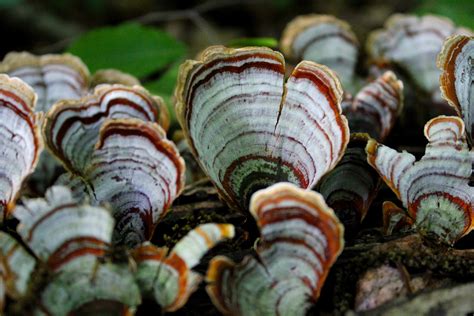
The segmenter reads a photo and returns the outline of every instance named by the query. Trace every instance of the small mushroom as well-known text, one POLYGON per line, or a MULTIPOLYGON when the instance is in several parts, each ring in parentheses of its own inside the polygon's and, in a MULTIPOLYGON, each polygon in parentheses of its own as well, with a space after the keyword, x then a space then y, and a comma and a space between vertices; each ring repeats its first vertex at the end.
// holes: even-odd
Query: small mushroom
POLYGON ((225 315, 304 315, 317 299, 330 268, 342 250, 343 246, 343 228, 334 213, 326 204, 320 194, 313 191, 301 189, 290 183, 279 183, 257 192, 251 198, 250 211, 256 220, 261 232, 261 238, 256 250, 257 256, 246 256, 241 263, 236 264, 226 257, 218 256, 212 259, 207 274, 207 290, 215 306, 225 315))
POLYGON ((51 273, 46 285, 38 295, 38 302, 37 311, 52 315, 86 314, 92 312, 109 314, 118 311, 128 314, 141 302, 140 293, 132 272, 126 263, 116 263, 108 261, 104 257, 110 250, 114 221, 108 210, 101 208, 79 203, 73 198, 71 193, 67 188, 56 186, 47 190, 45 199, 24 199, 24 206, 18 206, 15 214, 20 221, 17 231, 25 242, 39 259, 46 264, 51 273))
POLYGON ((180 309, 187 301, 189 297, 197 288, 202 279, 201 275, 191 270, 192 268, 196 266, 207 251, 220 241, 226 238, 232 238, 234 235, 234 227, 229 224, 211 224, 202 224, 191 231, 175 245, 172 251, 168 253, 168 248, 159 248, 147 242, 136 248, 133 252, 133 256, 137 264, 136 279, 143 294, 153 296, 164 312, 171 312, 180 309))
POLYGON ((327 66, 336 72, 340 78, 344 89, 353 93, 355 89, 355 67, 357 62, 359 47, 358 41, 350 26, 346 22, 329 15, 323 15, 311 14, 297 17, 289 23, 284 30, 280 44, 283 53, 292 61, 297 63, 303 60, 310 60, 327 66))
POLYGON ((18 78, 11 78, 6 75, 0 74, 0 141, 2 149, 0 153, 0 208, 1 216, 0 221, 4 220, 10 216, 16 202, 17 196, 26 177, 33 172, 38 160, 43 147, 42 141, 39 128, 41 116, 33 113, 36 102, 36 96, 31 87, 18 78))
POLYGON ((387 137, 393 127, 398 116, 401 112, 403 108, 403 84, 397 78, 393 72, 387 71, 374 81, 369 83, 360 90, 354 98, 346 98, 342 103, 343 114, 347 117, 351 133, 367 133, 373 138, 382 141, 387 137))
POLYGON ((471 156, 465 138, 464 123, 460 118, 452 116, 438 116, 425 124, 425 136, 429 142, 424 156, 417 163, 414 156, 406 152, 400 153, 373 140, 369 141, 366 148, 368 162, 376 169, 387 184, 402 202, 409 215, 414 221, 415 226, 421 234, 431 237, 440 242, 451 245, 474 228, 473 211, 473 205, 474 187, 469 186, 469 179, 471 175, 471 156))
POLYGON ((367 134, 356 133, 351 135, 350 141, 342 159, 336 167, 325 176, 323 177, 318 185, 318 190, 323 196, 329 207, 332 208, 339 219, 344 224, 345 230, 345 237, 347 241, 356 234, 359 228, 360 224, 365 217, 373 200, 376 196, 380 185, 380 178, 376 171, 367 163, 367 156, 365 150, 369 138, 367 134))
POLYGON ((448 102, 451 106, 455 108, 459 116, 463 118, 467 130, 467 134, 472 144, 474 135, 474 42, 474 36, 458 35, 447 38, 437 60, 437 66, 441 69, 442 73, 440 77, 440 83, 442 95, 448 102))
POLYGON ((401 232, 408 231, 412 228, 414 223, 412 219, 403 208, 398 207, 397 205, 390 201, 385 201, 382 206, 383 220, 383 233, 388 236, 393 234, 397 232, 401 232))
POLYGON ((421 91, 432 96, 432 100, 440 100, 438 81, 440 72, 436 65, 436 57, 441 49, 444 41, 450 35, 462 33, 470 33, 468 29, 458 28, 449 19, 431 15, 420 16, 396 14, 389 18, 385 24, 384 29, 378 30, 371 33, 367 42, 367 50, 372 63, 398 67, 407 73, 411 79, 421 91))
POLYGON ((231 49, 220 46, 214 46, 205 50, 197 61, 190 60, 181 65, 177 88, 175 92, 177 116, 194 155, 204 171, 215 184, 224 200, 234 209, 247 209, 251 195, 257 190, 282 181, 294 183, 302 188, 312 188, 324 174, 333 168, 341 158, 349 139, 347 121, 341 113, 340 103, 342 96, 341 86, 335 74, 327 67, 308 61, 301 62, 294 70, 288 81, 284 83, 284 60, 281 54, 268 48, 254 47, 231 49))

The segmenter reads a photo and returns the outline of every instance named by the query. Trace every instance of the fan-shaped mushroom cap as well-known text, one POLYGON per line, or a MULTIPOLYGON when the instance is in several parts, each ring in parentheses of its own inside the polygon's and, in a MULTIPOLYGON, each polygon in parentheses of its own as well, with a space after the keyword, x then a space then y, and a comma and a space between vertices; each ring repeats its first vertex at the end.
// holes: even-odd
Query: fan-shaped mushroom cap
POLYGON ((301 189, 290 183, 278 183, 266 189, 258 191, 252 196, 250 210, 256 219, 261 231, 261 239, 257 249, 258 259, 253 256, 248 256, 238 265, 224 257, 215 257, 211 262, 207 274, 207 290, 215 306, 225 315, 304 315, 311 305, 317 299, 330 268, 343 248, 343 228, 334 213, 325 203, 321 195, 315 192, 301 189))
POLYGON ((308 61, 301 62, 294 70, 288 81, 284 83, 284 57, 277 52, 266 48, 251 47, 236 49, 214 46, 204 51, 198 61, 189 60, 182 65, 175 94, 177 116, 194 154, 204 170, 217 187, 223 197, 232 208, 247 209, 250 196, 257 190, 281 181, 292 182, 303 188, 312 188, 323 175, 334 167, 341 158, 349 138, 349 133, 345 117, 341 115, 340 103, 342 96, 341 86, 334 72, 324 66, 308 61))

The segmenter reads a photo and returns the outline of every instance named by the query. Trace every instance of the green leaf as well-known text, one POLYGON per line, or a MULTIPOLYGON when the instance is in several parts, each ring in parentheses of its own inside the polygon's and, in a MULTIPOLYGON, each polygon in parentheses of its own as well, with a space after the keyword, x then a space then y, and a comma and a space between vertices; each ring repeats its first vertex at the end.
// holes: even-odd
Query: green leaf
POLYGON ((174 92, 175 87, 177 80, 179 69, 179 67, 183 60, 179 60, 181 61, 176 62, 158 79, 144 84, 144 87, 154 94, 161 96, 165 101, 168 107, 170 114, 170 120, 171 124, 176 123, 176 117, 172 99, 174 92))
POLYGON ((0 9, 10 8, 20 4, 24 1, 22 0, 0 0, 0 9))
POLYGON ((454 6, 453 0, 424 0, 419 2, 419 6, 416 8, 415 13, 420 14, 434 14, 447 17, 451 19, 457 26, 461 26, 466 27, 473 29, 474 27, 474 1, 470 0, 457 0, 454 6))
POLYGON ((93 30, 83 35, 70 46, 68 51, 73 54, 79 56, 88 66, 92 73, 99 69, 112 68, 118 69, 138 77, 143 77, 163 69, 171 63, 183 58, 185 54, 185 46, 173 38, 168 34, 155 28, 147 27, 134 23, 128 23, 113 27, 109 27, 93 30))
POLYGON ((254 46, 265 46, 271 48, 277 48, 278 46, 278 40, 274 38, 266 37, 262 37, 260 38, 241 38, 235 39, 229 42, 228 45, 230 47, 235 47, 254 46))

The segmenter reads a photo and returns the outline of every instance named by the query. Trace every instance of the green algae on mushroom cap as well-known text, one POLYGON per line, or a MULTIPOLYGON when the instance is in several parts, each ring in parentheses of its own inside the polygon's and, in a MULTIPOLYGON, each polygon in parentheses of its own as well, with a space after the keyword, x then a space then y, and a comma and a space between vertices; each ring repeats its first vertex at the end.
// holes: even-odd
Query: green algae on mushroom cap
POLYGON ((369 141, 366 148, 368 161, 379 173, 383 179, 407 208, 409 216, 414 220, 414 224, 419 232, 441 242, 451 245, 474 228, 473 207, 474 187, 469 186, 469 179, 471 175, 471 156, 466 141, 463 121, 459 117, 439 116, 426 123, 425 128, 425 135, 429 142, 426 148, 425 154, 417 163, 414 156, 406 152, 400 153, 373 140, 369 141))
POLYGON ((474 134, 474 36, 458 35, 447 38, 437 60, 437 65, 442 71, 440 78, 440 85, 442 94, 451 106, 455 108, 458 114, 463 118, 468 136, 472 145, 474 134))
POLYGON ((310 60, 327 66, 336 72, 340 78, 345 90, 354 92, 355 70, 358 57, 359 43, 349 24, 330 15, 323 15, 311 14, 296 17, 285 27, 280 44, 283 53, 291 60, 297 63, 302 60, 310 60))
POLYGON ((334 72, 324 66, 308 61, 299 63, 285 85, 284 78, 284 60, 281 54, 270 49, 253 47, 231 49, 220 46, 214 46, 205 50, 197 61, 190 60, 181 65, 177 88, 175 92, 177 116, 192 150, 201 166, 217 187, 221 195, 233 209, 247 209, 250 196, 257 190, 282 181, 292 182, 303 188, 312 188, 323 175, 334 167, 341 158, 349 138, 347 122, 341 111, 340 104, 342 96, 341 85, 334 72))
POLYGON ((313 191, 301 189, 290 183, 280 183, 256 192, 252 197, 250 211, 256 220, 261 232, 261 239, 256 250, 257 256, 246 256, 241 263, 236 264, 226 257, 218 256, 211 260, 206 279, 208 283, 207 290, 215 306, 225 315, 304 315, 317 299, 330 268, 342 250, 344 229, 333 212, 325 203, 321 195, 313 191))
POLYGON ((17 230, 24 241, 38 258, 45 264, 51 272, 51 277, 39 296, 36 308, 37 314, 70 315, 76 312, 86 313, 89 309, 101 311, 105 313, 118 309, 125 314, 134 310, 141 300, 140 293, 128 264, 108 262, 104 257, 110 250, 114 221, 108 210, 100 207, 95 207, 75 201, 70 191, 66 187, 55 186, 46 191, 46 199, 24 199, 24 206, 18 206, 15 214, 20 221, 17 230))
POLYGON ((189 297, 197 288, 202 279, 201 275, 191 270, 191 269, 197 265, 206 252, 212 248, 220 241, 234 236, 234 227, 229 224, 217 224, 211 223, 201 225, 191 231, 175 245, 172 251, 168 253, 168 249, 157 247, 147 242, 134 249, 132 254, 137 264, 136 279, 143 294, 144 295, 153 297, 165 312, 171 312, 180 309, 187 301, 189 297))
POLYGON ((18 78, 11 78, 6 75, 0 74, 0 142, 2 149, 0 153, 0 208, 1 216, 0 221, 5 220, 13 210, 18 194, 23 182, 29 174, 33 172, 43 147, 42 141, 39 129, 40 115, 34 114, 34 109, 36 102, 36 96, 31 87, 18 78))
POLYGON ((445 39, 451 35, 463 33, 472 34, 470 30, 462 28, 456 28, 452 21, 446 18, 430 15, 420 16, 396 14, 390 17, 385 24, 384 29, 378 30, 371 33, 367 42, 367 50, 372 63, 379 64, 386 64, 399 67, 407 73, 417 86, 421 90, 431 95, 434 100, 440 99, 438 80, 440 72, 436 65, 436 57, 440 51, 445 39))

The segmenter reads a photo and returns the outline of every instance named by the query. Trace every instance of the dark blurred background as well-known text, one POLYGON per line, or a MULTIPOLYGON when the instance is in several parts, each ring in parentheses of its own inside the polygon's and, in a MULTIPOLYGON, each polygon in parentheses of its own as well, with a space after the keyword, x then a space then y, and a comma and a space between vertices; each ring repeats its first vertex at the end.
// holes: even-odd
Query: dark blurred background
POLYGON ((350 23, 361 44, 359 72, 365 72, 364 44, 369 32, 382 26, 389 16, 395 13, 433 14, 444 15, 458 25, 474 28, 474 0, 419 0, 411 1, 389 0, 384 1, 370 0, 333 0, 319 1, 297 0, 193 0, 168 1, 134 0, 0 0, 0 27, 2 38, 0 49, 0 58, 10 51, 28 51, 38 54, 70 52, 80 57, 92 72, 102 68, 116 68, 136 76, 148 90, 163 97, 167 101, 172 115, 172 97, 179 66, 185 58, 191 57, 209 45, 218 44, 237 46, 262 45, 277 48, 278 41, 286 24, 298 15, 314 13, 333 15, 350 23))
POLYGON ((432 1, 428 0, 407 1, 391 0, 384 1, 368 0, 336 0, 318 1, 296 0, 211 0, 198 1, 105 0, 0 0, 0 28, 3 39, 0 49, 0 57, 11 50, 25 50, 41 53, 59 52, 67 48, 71 42, 85 31, 107 25, 114 25, 127 21, 135 20, 145 24, 159 27, 187 44, 191 53, 211 44, 224 43, 232 38, 243 37, 279 37, 286 23, 298 14, 319 13, 331 14, 349 21, 362 42, 368 31, 381 26, 388 16, 396 12, 411 12, 422 13, 429 12, 447 15, 458 23, 472 28, 474 12, 474 0, 461 0, 457 1, 445 0, 432 1))

